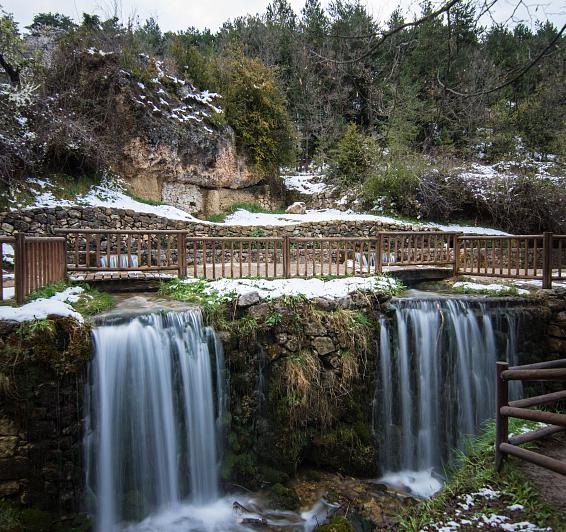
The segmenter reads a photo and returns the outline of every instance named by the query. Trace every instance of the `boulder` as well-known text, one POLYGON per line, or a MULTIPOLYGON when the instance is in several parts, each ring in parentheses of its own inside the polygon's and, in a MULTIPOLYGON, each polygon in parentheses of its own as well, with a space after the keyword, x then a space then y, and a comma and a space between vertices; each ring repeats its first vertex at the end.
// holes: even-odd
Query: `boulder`
POLYGON ((286 213, 291 214, 305 214, 306 212, 306 206, 304 202, 295 202, 286 208, 286 213))
POLYGON ((237 304, 238 307, 248 307, 257 303, 260 301, 260 297, 258 291, 253 291, 241 295, 238 297, 237 304))

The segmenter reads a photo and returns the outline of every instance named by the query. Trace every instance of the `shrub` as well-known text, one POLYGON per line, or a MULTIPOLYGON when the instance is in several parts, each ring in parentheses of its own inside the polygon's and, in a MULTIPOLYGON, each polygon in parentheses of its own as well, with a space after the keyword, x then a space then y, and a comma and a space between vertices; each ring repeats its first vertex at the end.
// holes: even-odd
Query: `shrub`
POLYGON ((330 162, 330 175, 338 181, 341 185, 345 186, 363 183, 367 177, 372 164, 372 151, 370 148, 371 141, 360 130, 356 124, 351 123, 348 126, 344 135, 338 143, 332 154, 330 162))
POLYGON ((373 171, 364 184, 364 198, 371 204, 380 203, 385 209, 393 209, 402 214, 413 216, 420 214, 418 199, 419 176, 422 170, 422 162, 416 157, 409 156, 403 157, 393 155, 388 157, 384 166, 373 171))
POLYGON ((276 175, 279 167, 291 164, 294 159, 295 134, 287 112, 283 95, 275 80, 274 70, 257 60, 245 57, 240 50, 230 50, 227 56, 220 58, 218 62, 218 75, 220 89, 223 95, 223 102, 226 121, 234 130, 237 142, 254 164, 259 174, 266 177, 276 175))

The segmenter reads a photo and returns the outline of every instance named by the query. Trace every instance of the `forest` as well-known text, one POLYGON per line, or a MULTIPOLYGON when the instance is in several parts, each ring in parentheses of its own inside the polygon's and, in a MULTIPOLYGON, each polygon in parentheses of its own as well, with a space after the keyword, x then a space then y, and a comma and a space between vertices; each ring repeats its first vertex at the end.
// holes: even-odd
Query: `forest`
MULTIPOLYGON (((161 61, 176 77, 222 95, 222 112, 214 117, 216 127, 232 126, 238 145, 261 175, 271 179, 279 174, 280 167, 317 168, 339 187, 358 190, 365 207, 432 219, 484 218, 501 227, 529 230, 564 229, 563 190, 554 180, 532 180, 536 170, 529 162, 546 163, 559 175, 566 146, 565 31, 546 19, 528 25, 510 20, 495 23, 481 2, 454 0, 438 7, 424 0, 414 18, 404 18, 398 8, 385 23, 377 21, 359 0, 337 0, 324 9, 318 0, 307 0, 299 14, 294 12, 287 0, 274 0, 264 12, 227 21, 217 32, 193 28, 177 32, 162 32, 156 20, 120 22, 118 18, 84 14, 80 25, 61 13, 36 14, 33 23, 22 32, 8 12, 2 17, 2 65, 12 84, 38 85, 46 96, 69 90, 69 58, 79 47, 118 54, 121 67, 150 82, 156 70, 151 61, 161 61), (491 187, 492 200, 479 207, 477 198, 469 195, 453 170, 471 161, 506 164, 517 173, 513 184, 505 179, 491 187), (57 43, 49 69, 39 57, 37 42, 48 39, 57 43), (140 65, 140 56, 153 58, 140 65), (509 214, 509 201, 515 205, 509 214)), ((28 167, 31 156, 20 163, 1 161, 3 167, 28 167)))

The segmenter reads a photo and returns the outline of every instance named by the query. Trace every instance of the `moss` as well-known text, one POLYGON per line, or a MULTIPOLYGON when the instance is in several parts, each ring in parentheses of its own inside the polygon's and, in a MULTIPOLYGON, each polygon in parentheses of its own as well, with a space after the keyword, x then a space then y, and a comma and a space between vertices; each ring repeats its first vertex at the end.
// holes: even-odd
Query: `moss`
POLYGON ((87 284, 79 284, 69 283, 65 281, 60 281, 48 285, 34 292, 27 296, 26 302, 32 301, 41 298, 50 298, 69 287, 78 286, 85 290, 79 296, 76 302, 71 303, 71 306, 82 315, 86 317, 108 310, 113 306, 113 300, 111 295, 105 292, 101 292, 87 284))
POLYGON ((292 489, 287 487, 280 483, 277 483, 272 486, 269 493, 271 505, 275 508, 280 509, 293 511, 297 511, 300 505, 300 501, 296 492, 292 489))
POLYGON ((35 508, 23 508, 9 502, 0 500, 0 530, 8 532, 47 532, 53 530, 53 518, 47 513, 35 508))
POLYGON ((90 335, 90 327, 86 325, 81 325, 71 318, 54 316, 48 319, 29 321, 21 324, 8 336, 4 340, 3 357, 0 358, 0 373, 4 368, 12 370, 18 365, 25 364, 35 361, 46 364, 60 374, 69 373, 76 373, 82 369, 91 356, 90 335))
POLYGON ((254 455, 250 453, 239 453, 229 452, 224 455, 220 471, 220 476, 224 481, 233 480, 235 479, 247 485, 254 485, 258 475, 257 463, 254 455))
POLYGON ((317 531, 322 532, 354 532, 355 530, 353 526, 345 517, 341 516, 335 516, 326 524, 322 525, 317 528, 317 531))

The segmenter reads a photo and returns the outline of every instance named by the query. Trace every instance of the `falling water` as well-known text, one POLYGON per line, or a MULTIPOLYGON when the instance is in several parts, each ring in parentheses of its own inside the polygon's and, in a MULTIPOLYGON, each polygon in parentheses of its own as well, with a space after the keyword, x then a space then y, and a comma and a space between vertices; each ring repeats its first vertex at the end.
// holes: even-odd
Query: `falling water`
POLYGON ((222 420, 227 407, 222 349, 212 330, 203 326, 200 311, 156 313, 138 316, 121 323, 105 323, 94 329, 95 355, 89 368, 89 382, 86 401, 87 412, 85 438, 87 488, 95 509, 97 529, 104 532, 118 529, 125 521, 137 521, 151 513, 172 507, 185 500, 198 505, 214 502, 218 497, 218 439, 221 435, 222 420), (212 365, 211 354, 217 364, 212 365))
POLYGON ((394 318, 381 320, 379 375, 375 406, 376 432, 381 438, 381 460, 385 479, 393 477, 392 472, 424 472, 439 471, 454 449, 462 446, 466 437, 476 433, 484 421, 493 416, 495 397, 494 369, 496 360, 506 359, 515 364, 518 328, 521 312, 503 307, 491 307, 485 303, 470 300, 441 298, 425 299, 399 299, 393 303, 394 318))

